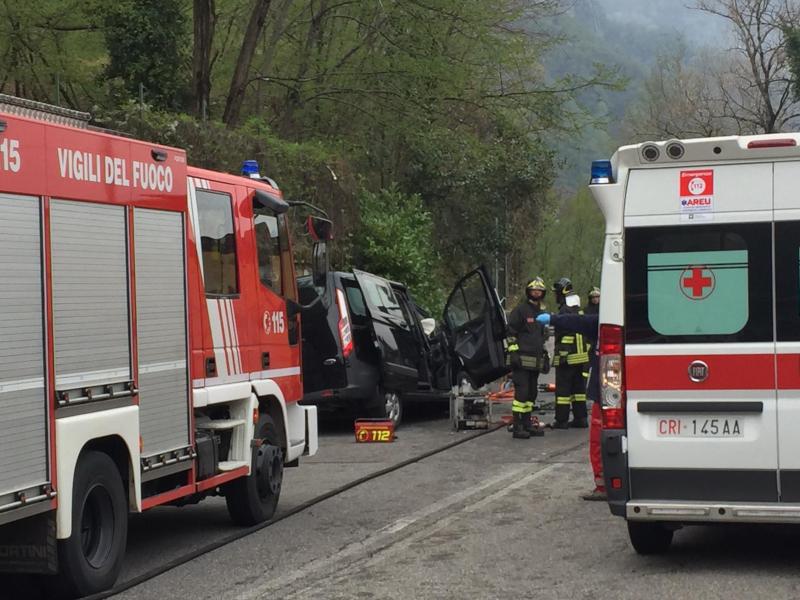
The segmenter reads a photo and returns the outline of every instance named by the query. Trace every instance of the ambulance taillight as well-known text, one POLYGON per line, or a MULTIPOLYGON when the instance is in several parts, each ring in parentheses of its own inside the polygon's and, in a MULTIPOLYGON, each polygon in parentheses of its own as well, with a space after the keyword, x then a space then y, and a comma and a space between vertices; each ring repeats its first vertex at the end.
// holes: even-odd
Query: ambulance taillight
POLYGON ((344 293, 341 289, 336 289, 336 297, 339 314, 338 328, 342 349, 343 356, 345 359, 349 357, 353 350, 352 330, 345 298, 344 293))
POLYGON ((623 327, 617 325, 603 324, 600 326, 599 347, 600 355, 599 366, 603 423, 604 429, 625 429, 624 353, 624 332, 623 327))

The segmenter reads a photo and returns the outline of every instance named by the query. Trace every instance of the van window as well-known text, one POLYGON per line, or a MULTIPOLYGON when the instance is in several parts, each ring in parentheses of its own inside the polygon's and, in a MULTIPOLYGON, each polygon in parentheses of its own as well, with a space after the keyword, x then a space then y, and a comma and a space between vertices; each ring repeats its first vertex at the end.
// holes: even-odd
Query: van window
POLYGON ((480 274, 476 273, 463 282, 462 287, 467 304, 471 321, 477 319, 484 313, 486 306, 486 295, 483 283, 480 274))
POLYGON ((390 315, 402 321, 403 325, 407 325, 403 311, 395 294, 392 289, 390 284, 386 280, 370 275, 361 275, 360 281, 364 293, 370 306, 376 309, 386 315, 390 315))
POLYGON ((229 296, 238 294, 236 241, 234 231, 231 198, 228 194, 210 192, 205 190, 196 189, 196 197, 203 262, 203 274, 206 294, 214 296, 229 296))
POLYGON ((363 322, 367 317, 367 313, 363 294, 355 281, 342 279, 342 284, 347 298, 349 313, 354 322, 363 322))
POLYGON ((649 343, 709 342, 736 341, 772 341, 771 252, 771 233, 769 223, 646 228, 626 229, 626 334, 628 342, 649 343))
POLYGON ((800 340, 800 222, 776 222, 775 227, 775 256, 780 258, 776 263, 775 285, 776 291, 776 328, 778 341, 795 341, 800 340))
POLYGON ((486 295, 484 285, 480 274, 475 272, 462 281, 454 291, 448 302, 445 317, 451 330, 455 330, 470 322, 480 319, 486 310, 486 295))

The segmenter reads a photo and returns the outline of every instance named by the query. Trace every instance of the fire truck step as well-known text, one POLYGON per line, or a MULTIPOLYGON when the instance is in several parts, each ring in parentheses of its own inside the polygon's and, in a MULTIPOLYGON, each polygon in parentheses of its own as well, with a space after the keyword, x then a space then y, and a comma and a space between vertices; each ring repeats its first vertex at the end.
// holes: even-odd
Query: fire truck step
POLYGON ((220 461, 218 467, 221 472, 232 471, 241 467, 249 466, 249 461, 220 461))
POLYGON ((234 420, 222 419, 220 420, 216 420, 197 423, 196 428, 204 430, 213 430, 217 431, 222 430, 227 430, 244 425, 246 421, 243 419, 234 420))

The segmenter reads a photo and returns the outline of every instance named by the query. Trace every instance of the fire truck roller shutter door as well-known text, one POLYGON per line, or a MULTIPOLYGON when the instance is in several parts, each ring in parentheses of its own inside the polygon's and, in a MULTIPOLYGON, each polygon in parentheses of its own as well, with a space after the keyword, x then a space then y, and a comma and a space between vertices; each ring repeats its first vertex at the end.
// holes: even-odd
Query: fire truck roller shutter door
POLYGON ((180 213, 151 210, 135 209, 134 220, 140 407, 140 417, 144 456, 189 446, 187 383, 187 340, 184 265, 184 232, 183 219, 180 213))
POLYGON ((47 417, 45 403, 42 316, 42 283, 40 217, 40 203, 38 198, 0 195, 0 279, 4 282, 0 297, 0 337, 3 341, 0 351, 0 506, 13 501, 12 492, 21 491, 47 482, 47 417))
POLYGON ((54 200, 51 204, 51 241, 56 389, 62 391, 131 380, 130 355, 126 210, 122 207, 70 201, 54 200))

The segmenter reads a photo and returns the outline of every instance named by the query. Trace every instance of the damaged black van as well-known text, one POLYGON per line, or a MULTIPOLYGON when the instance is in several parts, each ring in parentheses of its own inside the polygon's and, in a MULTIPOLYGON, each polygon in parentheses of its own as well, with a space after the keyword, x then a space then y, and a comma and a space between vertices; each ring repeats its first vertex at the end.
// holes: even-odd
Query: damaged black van
POLYGON ((446 401, 457 377, 467 376, 475 388, 506 374, 503 343, 506 333, 505 313, 486 269, 481 266, 461 279, 450 294, 440 324, 415 302, 405 285, 362 271, 329 271, 322 277, 299 277, 298 284, 302 311, 304 403, 317 405, 321 411, 353 410, 358 416, 389 418, 398 426, 402 418, 404 403, 423 401, 446 401))

